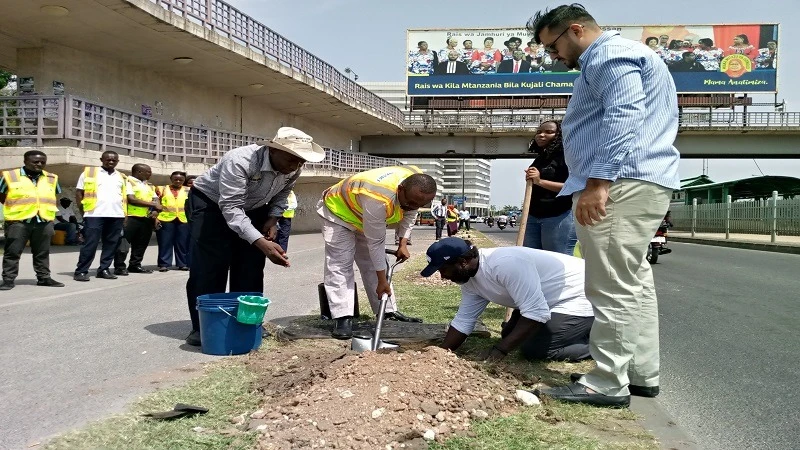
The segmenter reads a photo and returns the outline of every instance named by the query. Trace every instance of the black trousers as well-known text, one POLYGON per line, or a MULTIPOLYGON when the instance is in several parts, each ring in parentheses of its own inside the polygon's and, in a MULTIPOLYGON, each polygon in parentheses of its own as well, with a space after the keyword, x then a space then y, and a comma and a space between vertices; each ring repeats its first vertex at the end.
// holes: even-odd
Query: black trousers
POLYGON ((122 235, 124 218, 90 217, 84 217, 84 225, 83 234, 85 239, 84 244, 81 248, 75 274, 87 273, 94 259, 97 248, 102 239, 102 250, 100 262, 98 269, 100 271, 108 269, 114 260, 122 235))
POLYGON ((30 240, 31 251, 33 258, 33 267, 39 280, 50 278, 49 259, 49 254, 51 239, 54 233, 54 225, 52 221, 40 223, 5 222, 5 234, 2 276, 3 280, 13 281, 17 278, 20 258, 26 247, 26 243, 30 240))
POLYGON ((446 223, 446 219, 444 218, 435 218, 435 227, 436 229, 435 233, 435 237, 437 240, 442 238, 442 232, 444 228, 446 223))
MULTIPOLYGON (((266 256, 254 246, 243 240, 229 228, 217 204, 196 189, 192 189, 186 202, 185 209, 190 227, 191 264, 189 277, 186 287, 188 304, 193 330, 199 330, 199 320, 196 304, 197 297, 206 294, 230 292, 263 292, 264 282, 264 271, 266 256), (225 291, 230 274, 229 291, 225 291)), ((246 212, 254 226, 260 230, 268 219, 268 210, 266 205, 260 208, 246 212)))
POLYGON ((277 235, 275 240, 282 248, 284 252, 288 252, 288 245, 291 228, 292 220, 293 219, 289 218, 282 217, 278 219, 278 226, 277 235))
MULTIPOLYGON (((147 217, 132 217, 128 216, 124 228, 124 237, 130 245, 130 259, 127 269, 139 268, 142 266, 142 262, 154 230, 154 219, 147 217)), ((118 269, 125 268, 125 264, 128 254, 124 246, 120 246, 120 250, 116 252, 114 262, 114 267, 118 269)))
MULTIPOLYGON (((591 358, 589 350, 589 334, 594 320, 593 316, 583 317, 551 312, 551 318, 540 331, 521 344, 520 350, 525 358, 529 360, 550 360, 575 362, 591 358)), ((514 310, 508 323, 501 333, 503 337, 511 331, 519 319, 520 315, 519 310, 514 310)))

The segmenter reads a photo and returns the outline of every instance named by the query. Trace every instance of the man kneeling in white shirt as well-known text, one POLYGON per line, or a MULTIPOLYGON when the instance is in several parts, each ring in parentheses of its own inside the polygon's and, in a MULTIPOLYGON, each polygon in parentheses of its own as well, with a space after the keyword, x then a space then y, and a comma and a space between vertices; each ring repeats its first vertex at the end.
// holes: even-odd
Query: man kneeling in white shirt
POLYGON ((427 278, 438 270, 442 278, 461 285, 462 299, 457 313, 451 323, 441 347, 452 350, 459 348, 473 330, 479 317, 490 302, 514 308, 514 314, 503 330, 501 341, 483 356, 488 360, 499 360, 518 347, 526 358, 577 361, 590 358, 589 347, 589 333, 594 319, 592 308, 584 293, 584 260, 554 252, 519 247, 507 247, 480 249, 460 238, 450 237, 434 243, 427 251, 428 265, 420 274, 427 278))

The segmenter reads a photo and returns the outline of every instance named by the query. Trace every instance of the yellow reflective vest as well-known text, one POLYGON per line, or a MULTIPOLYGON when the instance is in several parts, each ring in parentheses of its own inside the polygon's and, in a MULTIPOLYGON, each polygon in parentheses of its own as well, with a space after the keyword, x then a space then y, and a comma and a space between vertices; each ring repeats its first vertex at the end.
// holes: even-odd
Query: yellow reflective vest
MULTIPOLYGON (((94 210, 97 205, 97 189, 98 185, 97 178, 98 170, 103 170, 99 167, 94 166, 90 167, 85 167, 83 175, 84 175, 84 183, 83 188, 84 194, 82 202, 83 211, 88 212, 94 210)), ((127 178, 123 173, 119 172, 123 179, 122 188, 122 206, 123 212, 127 213, 127 199, 126 190, 127 178)))
POLYGON ((287 203, 288 205, 286 210, 284 211, 283 216, 285 218, 293 218, 295 215, 295 209, 297 208, 298 204, 296 196, 294 192, 291 190, 287 198, 287 203))
POLYGON ((187 223, 187 220, 184 207, 186 200, 188 197, 189 187, 181 187, 178 191, 177 198, 173 193, 171 187, 167 185, 162 187, 161 205, 163 206, 163 211, 158 216, 158 220, 162 222, 169 222, 173 221, 177 218, 182 223, 187 223))
POLYGON ((2 175, 7 185, 7 196, 3 207, 4 221, 21 221, 38 216, 45 221, 53 221, 57 215, 56 190, 58 176, 43 170, 35 185, 27 175, 23 174, 22 169, 16 169, 11 171, 4 171, 2 175))
POLYGON ((360 203, 360 196, 364 195, 383 202, 386 206, 386 224, 393 224, 401 221, 404 213, 397 202, 397 188, 403 180, 415 173, 422 173, 420 169, 414 166, 391 166, 358 173, 343 180, 325 191, 323 195, 326 207, 339 218, 352 225, 358 230, 363 232, 363 209, 360 203))
MULTIPOLYGON (((156 197, 154 187, 148 182, 144 182, 133 177, 128 177, 127 182, 131 187, 134 193, 134 197, 139 200, 150 202, 152 202, 154 197, 156 197)), ((149 207, 127 204, 127 215, 133 217, 147 217, 151 207, 149 207)))

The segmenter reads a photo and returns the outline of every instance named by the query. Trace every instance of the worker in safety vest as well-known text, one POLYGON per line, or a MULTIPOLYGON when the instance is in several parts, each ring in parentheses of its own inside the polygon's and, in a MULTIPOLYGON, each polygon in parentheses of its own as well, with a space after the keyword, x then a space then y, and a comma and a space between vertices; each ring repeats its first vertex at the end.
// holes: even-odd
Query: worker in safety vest
POLYGON ((290 191, 287 200, 288 205, 282 216, 278 221, 278 228, 276 238, 276 242, 282 247, 284 251, 288 251, 288 242, 291 228, 292 220, 295 215, 295 211, 298 205, 297 197, 293 191, 290 191))
POLYGON ((85 241, 81 248, 78 262, 74 275, 76 281, 89 282, 88 271, 94 259, 98 245, 102 239, 102 252, 96 278, 114 279, 118 278, 108 270, 113 261, 121 240, 127 205, 126 184, 126 176, 115 169, 119 161, 119 155, 113 151, 104 151, 100 158, 101 166, 85 167, 77 182, 75 199, 84 222, 83 232, 85 241))
POLYGON ((189 271, 188 249, 189 239, 189 227, 184 209, 185 203, 188 197, 189 187, 185 186, 186 172, 176 171, 170 175, 170 185, 160 187, 157 191, 163 209, 158 215, 156 223, 156 234, 158 242, 158 266, 160 272, 167 272, 172 265, 174 252, 175 264, 179 270, 189 271))
POLYGON ((356 174, 325 190, 317 206, 317 212, 322 218, 322 227, 325 249, 324 285, 332 317, 336 320, 332 337, 344 339, 352 337, 352 317, 354 313, 355 285, 353 263, 358 265, 373 312, 377 315, 381 296, 386 293, 389 297, 384 319, 417 322, 422 320, 408 317, 399 312, 389 283, 386 276, 385 242, 387 225, 398 225, 400 238, 397 259, 404 260, 411 256, 406 245, 419 208, 431 203, 436 193, 436 181, 413 166, 379 168, 356 174))
POLYGON ((22 168, 2 172, 0 183, 0 200, 3 204, 4 225, 5 235, 2 274, 3 281, 0 290, 9 290, 14 288, 18 272, 20 258, 29 240, 33 259, 33 266, 36 273, 38 286, 63 287, 63 283, 57 282, 50 277, 49 254, 51 239, 54 233, 54 220, 58 209, 56 203, 57 195, 61 193, 57 175, 44 171, 47 160, 45 153, 37 150, 30 150, 23 155, 24 164, 22 168))
POLYGON ((145 253, 153 234, 156 218, 163 208, 153 186, 149 181, 153 171, 148 164, 133 164, 131 176, 127 178, 126 194, 127 198, 127 217, 124 229, 124 238, 129 243, 130 259, 126 268, 125 264, 128 254, 127 248, 118 250, 115 256, 115 275, 126 276, 130 273, 139 273, 148 274, 154 272, 141 266, 145 253))

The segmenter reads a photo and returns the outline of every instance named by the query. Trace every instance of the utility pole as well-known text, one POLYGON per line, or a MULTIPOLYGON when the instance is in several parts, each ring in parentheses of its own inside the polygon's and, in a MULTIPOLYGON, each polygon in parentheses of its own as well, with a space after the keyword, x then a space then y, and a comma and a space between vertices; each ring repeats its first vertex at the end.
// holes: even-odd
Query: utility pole
POLYGON ((466 203, 465 190, 465 159, 467 158, 462 158, 462 190, 461 194, 462 200, 462 209, 466 203))

